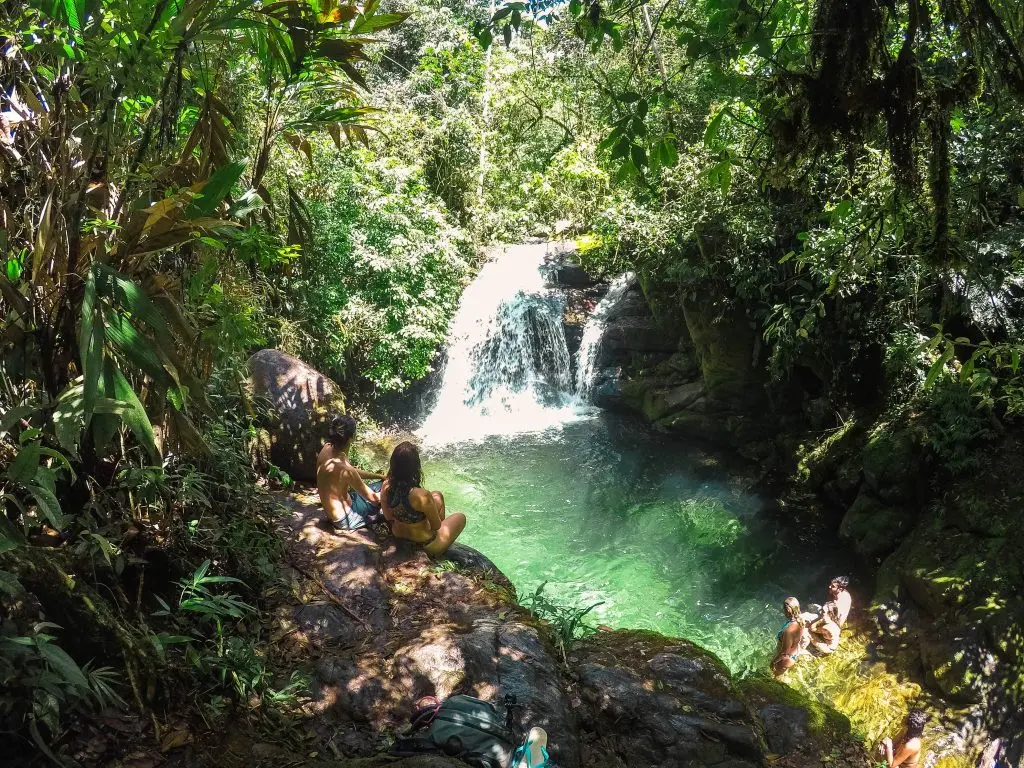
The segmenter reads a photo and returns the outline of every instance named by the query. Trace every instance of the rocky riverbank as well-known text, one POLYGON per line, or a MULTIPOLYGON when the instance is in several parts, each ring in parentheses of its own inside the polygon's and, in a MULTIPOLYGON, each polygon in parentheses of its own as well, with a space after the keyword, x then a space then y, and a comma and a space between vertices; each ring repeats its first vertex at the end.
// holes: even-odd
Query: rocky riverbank
MULTIPOLYGON (((379 542, 361 533, 339 535, 325 532, 313 496, 293 496, 286 499, 290 599, 279 604, 274 640, 313 680, 301 727, 310 734, 301 759, 274 745, 230 735, 218 752, 232 756, 227 765, 277 765, 288 755, 295 765, 372 766, 405 724, 419 696, 468 693, 500 704, 511 693, 518 702, 513 715, 520 729, 538 725, 547 729, 553 759, 562 767, 619 766, 626 768, 763 765, 767 759, 781 766, 868 765, 863 748, 851 737, 849 722, 839 713, 803 699, 793 690, 771 680, 737 683, 714 656, 686 641, 643 632, 600 632, 560 653, 550 627, 516 603, 513 587, 481 554, 457 545, 450 559, 436 564, 416 549, 392 540, 379 542)), ((460 765, 441 758, 416 759, 393 763, 402 767, 460 765)))
POLYGON ((1018 511, 1024 506, 1024 438, 981 415, 971 400, 952 389, 923 410, 910 403, 896 413, 869 406, 841 418, 825 396, 823 380, 810 369, 797 366, 787 385, 774 387, 776 402, 766 400, 755 325, 741 313, 692 296, 674 313, 663 310, 674 303, 658 296, 656 288, 636 281, 608 314, 593 392, 595 404, 609 409, 631 411, 658 429, 684 437, 726 445, 760 464, 773 487, 799 500, 790 514, 809 509, 807 524, 836 531, 861 558, 866 570, 876 576, 871 615, 877 652, 924 686, 957 721, 946 725, 959 750, 979 753, 994 736, 1013 742, 1008 759, 1020 762, 1024 668, 1020 644, 1024 633, 1024 575, 1019 566, 1022 545, 1018 511))

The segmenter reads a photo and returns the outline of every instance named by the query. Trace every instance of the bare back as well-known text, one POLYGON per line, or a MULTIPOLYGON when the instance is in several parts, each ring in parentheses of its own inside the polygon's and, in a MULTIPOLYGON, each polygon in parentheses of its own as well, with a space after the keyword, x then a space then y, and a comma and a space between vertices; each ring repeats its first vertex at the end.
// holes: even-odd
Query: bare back
POLYGON ((351 511, 351 491, 372 502, 377 501, 377 495, 367 487, 360 474, 350 463, 345 452, 328 443, 319 453, 317 459, 317 485, 322 507, 330 519, 335 522, 345 519, 351 511))
POLYGON ((389 484, 385 479, 380 495, 383 514, 391 525, 393 533, 398 537, 421 543, 432 541, 443 520, 437 503, 432 494, 421 488, 410 488, 407 500, 408 507, 413 511, 422 515, 423 519, 417 522, 402 522, 396 514, 396 510, 391 504, 389 498, 389 484))

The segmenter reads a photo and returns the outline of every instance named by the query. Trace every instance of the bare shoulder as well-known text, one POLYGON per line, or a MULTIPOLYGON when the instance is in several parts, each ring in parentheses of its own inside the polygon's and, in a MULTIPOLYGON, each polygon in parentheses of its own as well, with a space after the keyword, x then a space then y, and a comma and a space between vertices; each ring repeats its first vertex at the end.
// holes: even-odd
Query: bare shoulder
POLYGON ((415 509, 422 511, 422 508, 426 507, 432 500, 429 492, 422 488, 417 487, 410 490, 408 496, 409 502, 413 507, 415 509))

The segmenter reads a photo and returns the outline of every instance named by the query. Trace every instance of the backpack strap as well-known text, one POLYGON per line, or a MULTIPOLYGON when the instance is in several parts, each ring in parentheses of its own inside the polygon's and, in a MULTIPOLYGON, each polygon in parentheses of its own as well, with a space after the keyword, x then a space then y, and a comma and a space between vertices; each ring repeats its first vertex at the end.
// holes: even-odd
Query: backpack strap
POLYGON ((410 718, 410 723, 413 731, 419 730, 429 726, 436 716, 441 707, 441 701, 436 697, 432 696, 428 696, 421 699, 417 702, 416 710, 410 718))
POLYGON ((389 751, 389 754, 401 757, 407 757, 419 755, 426 753, 438 754, 439 750, 431 738, 422 733, 418 733, 409 736, 397 738, 389 751))

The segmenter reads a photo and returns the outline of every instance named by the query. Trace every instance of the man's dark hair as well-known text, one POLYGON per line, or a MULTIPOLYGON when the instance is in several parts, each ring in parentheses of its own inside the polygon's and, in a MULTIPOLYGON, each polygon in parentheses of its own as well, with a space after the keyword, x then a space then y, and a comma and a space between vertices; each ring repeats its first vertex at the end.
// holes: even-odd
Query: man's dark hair
POLYGON ((347 414, 336 414, 331 418, 326 441, 336 448, 343 449, 347 448, 355 435, 357 424, 355 419, 351 416, 347 414))
POLYGON ((908 738, 920 737, 923 733, 925 726, 929 719, 927 713, 921 710, 911 710, 907 716, 906 725, 906 734, 908 738))
POLYGON ((843 590, 847 589, 849 582, 849 578, 846 576, 837 576, 831 580, 830 585, 835 586, 843 590))

